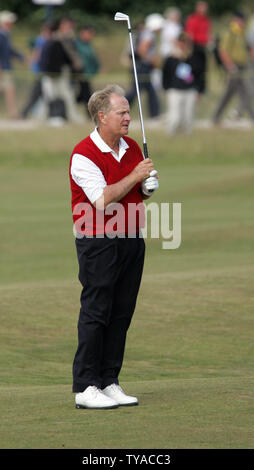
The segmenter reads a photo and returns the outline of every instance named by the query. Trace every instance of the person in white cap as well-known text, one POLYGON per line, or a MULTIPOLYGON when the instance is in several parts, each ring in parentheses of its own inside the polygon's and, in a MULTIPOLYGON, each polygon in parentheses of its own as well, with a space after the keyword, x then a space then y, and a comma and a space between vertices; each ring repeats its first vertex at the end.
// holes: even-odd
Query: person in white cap
POLYGON ((0 14, 0 91, 4 91, 7 111, 10 118, 14 118, 14 119, 18 117, 16 102, 16 91, 15 86, 12 75, 12 58, 15 58, 21 61, 24 61, 24 57, 22 53, 21 53, 12 46, 11 42, 10 33, 11 29, 17 18, 15 14, 11 12, 7 11, 2 11, 0 14))
MULTIPOLYGON (((138 36, 135 45, 136 65, 140 88, 140 91, 145 90, 148 98, 148 108, 150 117, 153 118, 159 116, 160 112, 160 105, 156 90, 151 79, 152 72, 158 65, 158 58, 156 52, 156 34, 160 32, 164 22, 162 15, 155 13, 148 16, 145 21, 145 25, 138 36)), ((126 96, 131 106, 136 98, 136 89, 135 82, 134 79, 132 85, 126 96)))

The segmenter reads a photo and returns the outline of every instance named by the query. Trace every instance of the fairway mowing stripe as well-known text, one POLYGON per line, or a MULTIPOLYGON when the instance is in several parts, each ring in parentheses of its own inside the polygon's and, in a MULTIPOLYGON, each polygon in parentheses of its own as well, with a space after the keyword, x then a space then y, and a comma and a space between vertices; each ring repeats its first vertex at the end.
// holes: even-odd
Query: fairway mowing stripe
MULTIPOLYGON (((152 391, 157 389, 158 384, 166 388, 177 388, 181 384, 185 384, 189 386, 190 383, 196 384, 200 383, 201 384, 207 383, 216 385, 222 383, 229 383, 237 385, 239 388, 246 381, 247 383, 254 381, 254 375, 250 375, 248 376, 230 376, 208 377, 199 377, 179 378, 144 380, 140 377, 139 381, 123 381, 122 385, 127 388, 137 388, 141 390, 145 393, 145 385, 147 385, 148 389, 152 391)), ((15 390, 17 393, 22 390, 28 395, 38 391, 38 393, 43 394, 45 389, 55 391, 60 389, 71 395, 69 383, 68 385, 59 383, 60 384, 48 385, 33 385, 27 384, 15 385, 0 385, 0 393, 9 392, 11 389, 14 394, 15 390)), ((250 390, 250 397, 254 393, 250 390)))
MULTIPOLYGON (((39 221, 41 222, 45 221, 47 222, 50 218, 54 221, 59 220, 66 220, 66 216, 64 213, 63 215, 59 214, 55 214, 55 209, 60 209, 65 206, 63 205, 51 205, 50 208, 53 211, 52 214, 46 213, 48 214, 42 215, 28 215, 16 216, 15 214, 15 219, 12 214, 9 216, 1 216, 0 219, 0 224, 10 223, 17 224, 17 222, 35 222, 39 221)), ((48 210, 48 206, 46 206, 47 211, 48 210)))
POLYGON ((47 288, 64 287, 68 286, 73 287, 80 287, 80 286, 79 282, 72 279, 73 280, 63 280, 41 281, 37 281, 29 282, 31 281, 17 283, 2 285, 0 287, 0 291, 3 291, 17 289, 23 289, 40 288, 44 287, 47 288))
POLYGON ((210 277, 214 277, 220 275, 224 275, 228 274, 231 278, 233 272, 236 272, 236 274, 243 274, 247 273, 254 272, 254 268, 251 264, 246 266, 240 266, 233 267, 214 269, 205 270, 185 271, 176 272, 172 273, 158 273, 146 274, 142 277, 144 281, 156 280, 156 279, 160 280, 166 278, 170 278, 178 280, 179 279, 189 279, 195 277, 205 276, 210 277))
MULTIPOLYGON (((168 272, 162 273, 151 273, 143 275, 143 282, 147 282, 165 279, 165 278, 178 280, 185 279, 191 279, 194 277, 206 276, 211 278, 219 275, 228 276, 232 277, 232 273, 244 275, 245 273, 247 278, 248 274, 252 272, 254 273, 254 267, 251 265, 240 266, 226 268, 203 270, 187 271, 189 272, 184 271, 169 273, 168 272)), ((17 289, 45 288, 66 287, 80 287, 79 281, 71 279, 60 280, 56 280, 52 279, 51 281, 37 281, 29 282, 31 281, 13 283, 0 286, 0 291, 3 291, 17 289)))

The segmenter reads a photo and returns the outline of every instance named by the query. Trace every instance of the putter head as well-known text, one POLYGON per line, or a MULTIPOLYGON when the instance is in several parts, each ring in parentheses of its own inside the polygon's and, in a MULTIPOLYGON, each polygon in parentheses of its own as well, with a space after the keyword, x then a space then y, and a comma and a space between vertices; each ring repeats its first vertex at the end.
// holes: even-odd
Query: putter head
POLYGON ((130 26, 130 21, 129 16, 123 13, 119 12, 117 12, 114 17, 114 20, 117 21, 127 21, 128 25, 129 28, 130 26))

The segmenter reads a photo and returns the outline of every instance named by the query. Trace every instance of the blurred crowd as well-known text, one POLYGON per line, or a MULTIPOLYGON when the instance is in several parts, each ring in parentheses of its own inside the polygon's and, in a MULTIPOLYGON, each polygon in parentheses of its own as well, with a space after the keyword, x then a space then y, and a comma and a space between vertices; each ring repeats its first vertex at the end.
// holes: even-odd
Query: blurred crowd
MULTIPOLYGON (((252 105, 252 98, 254 94, 254 9, 248 16, 241 11, 233 12, 226 28, 218 36, 214 32, 207 2, 198 0, 192 13, 183 22, 182 11, 177 7, 168 7, 163 15, 155 13, 146 17, 142 23, 136 25, 133 37, 136 65, 141 93, 145 93, 147 97, 147 108, 150 118, 159 119, 166 108, 167 134, 172 135, 179 131, 191 133, 195 120, 197 104, 207 90, 208 53, 213 55, 216 65, 222 70, 225 77, 224 89, 211 117, 213 125, 219 124, 226 108, 233 97, 238 96, 238 103, 234 112, 236 117, 240 117, 247 113, 250 119, 254 122, 254 111, 252 105)), ((7 111, 11 118, 26 119, 36 108, 37 116, 59 125, 65 121, 82 122, 87 113, 87 103, 93 91, 92 79, 100 70, 101 64, 93 44, 93 39, 96 33, 92 25, 85 25, 77 32, 73 20, 68 17, 46 22, 42 26, 40 32, 31 45, 32 54, 29 60, 11 44, 11 29, 17 17, 11 12, 0 12, 0 90, 4 93, 7 111), (27 62, 34 76, 34 81, 25 105, 21 111, 17 110, 15 91, 15 84, 12 73, 12 58, 27 62), (84 113, 81 112, 80 103, 84 108, 84 113)), ((136 100, 136 90, 129 46, 123 52, 122 61, 129 66, 132 76, 130 86, 126 93, 131 107, 136 100)))
MULTIPOLYGON (((254 92, 254 7, 250 15, 246 16, 241 10, 233 12, 226 28, 218 35, 214 34, 208 3, 204 1, 198 1, 193 12, 183 21, 181 9, 172 6, 166 10, 163 15, 155 14, 149 15, 142 24, 138 25, 135 40, 135 51, 140 87, 147 95, 149 113, 151 118, 161 117, 161 100, 166 108, 167 131, 171 136, 180 130, 186 133, 190 133, 194 125, 197 105, 207 90, 208 57, 212 54, 215 63, 223 72, 224 78, 224 89, 211 117, 212 125, 218 125, 228 104, 234 96, 238 96, 238 105, 234 112, 236 117, 240 117, 247 113, 252 122, 254 117, 252 103, 254 92), (163 91, 162 100, 158 92, 161 88, 163 91)), ((136 97, 134 80, 127 96, 131 105, 136 97)))
POLYGON ((90 25, 84 25, 76 35, 74 20, 68 16, 60 19, 46 21, 42 26, 38 36, 31 43, 32 54, 28 59, 12 45, 10 32, 17 16, 10 12, 1 12, 0 17, 0 87, 5 95, 6 105, 9 117, 16 119, 26 119, 36 108, 36 114, 38 118, 47 120, 54 125, 62 125, 66 120, 78 123, 83 122, 84 117, 78 104, 84 105, 85 114, 88 114, 87 104, 92 92, 91 79, 100 69, 100 61, 92 43, 95 33, 94 27, 90 25), (27 63, 34 77, 34 81, 29 92, 25 105, 21 111, 17 111, 15 85, 12 74, 12 57, 27 63))

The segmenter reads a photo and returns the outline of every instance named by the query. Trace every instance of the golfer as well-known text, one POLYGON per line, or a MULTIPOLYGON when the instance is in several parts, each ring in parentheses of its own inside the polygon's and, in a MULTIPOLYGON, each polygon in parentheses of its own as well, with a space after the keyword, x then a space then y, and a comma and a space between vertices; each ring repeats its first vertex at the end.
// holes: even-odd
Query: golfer
POLYGON ((138 398, 125 394, 120 386, 118 378, 122 366, 127 332, 135 307, 143 269, 145 246, 140 230, 144 224, 144 210, 143 199, 149 197, 154 190, 158 188, 158 178, 151 159, 145 159, 137 143, 127 136, 130 122, 130 108, 124 92, 118 85, 112 85, 94 93, 89 100, 88 108, 96 127, 90 135, 76 145, 71 156, 69 172, 72 196, 72 209, 76 238, 76 246, 79 265, 79 279, 82 285, 81 304, 78 325, 78 345, 73 364, 73 391, 77 408, 116 408, 120 405, 138 405, 138 398))

